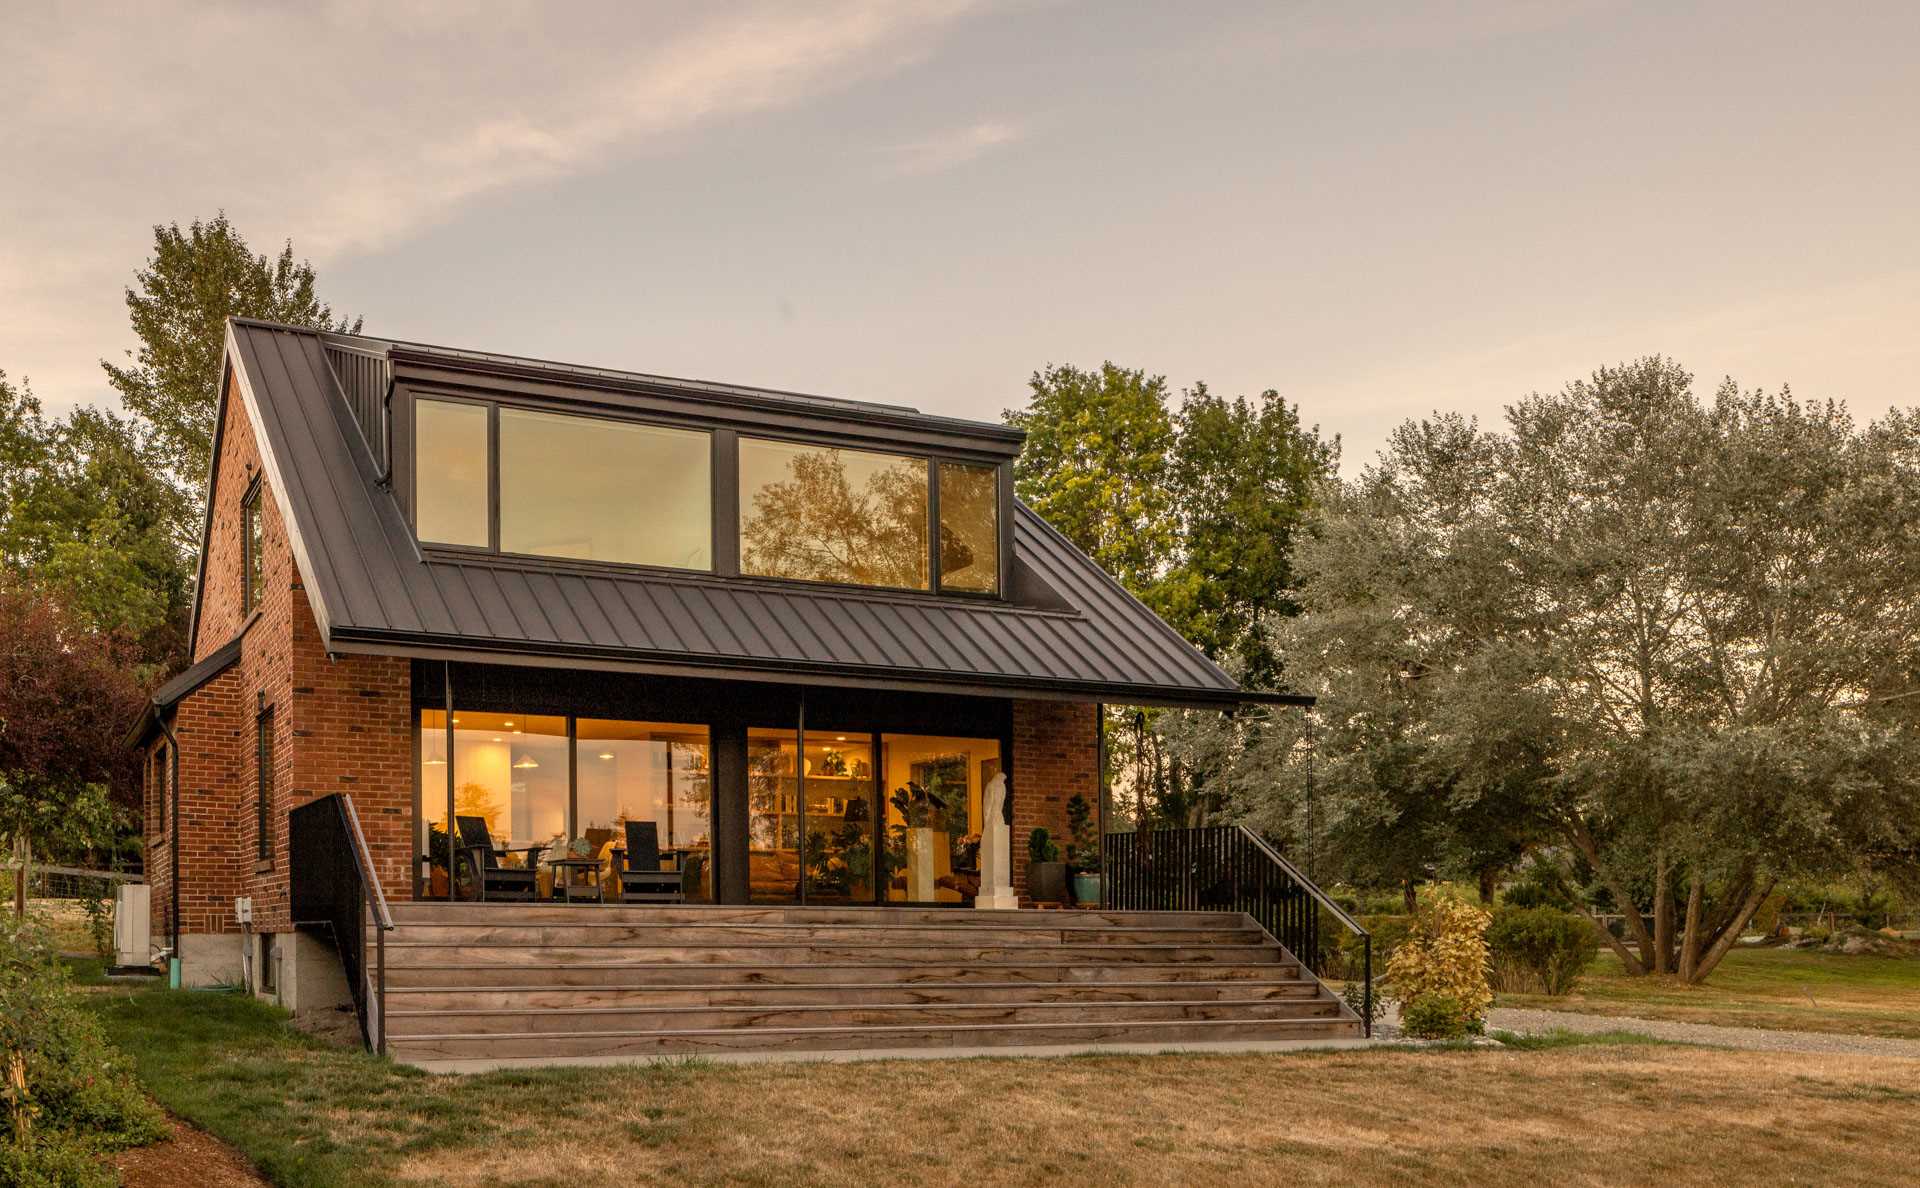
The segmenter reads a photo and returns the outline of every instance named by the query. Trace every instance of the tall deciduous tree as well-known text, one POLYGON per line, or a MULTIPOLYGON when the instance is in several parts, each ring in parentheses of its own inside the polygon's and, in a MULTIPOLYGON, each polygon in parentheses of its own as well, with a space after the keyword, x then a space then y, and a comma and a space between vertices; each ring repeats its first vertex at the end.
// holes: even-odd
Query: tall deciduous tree
POLYGON ((168 667, 182 647, 190 590, 190 542, 179 535, 188 500, 162 476, 133 423, 115 414, 85 407, 49 423, 28 388, 12 386, 0 373, 0 562, 10 574, 24 575, 57 595, 90 630, 119 633, 139 642, 138 657, 151 667, 168 667))
MULTIPOLYGON (((1580 857, 1626 920, 1627 941, 1615 944, 1628 970, 1706 978, 1779 878, 1872 871, 1912 879, 1920 869, 1920 737, 1909 709, 1920 659, 1920 416, 1896 412, 1862 429, 1842 409, 1724 385, 1710 403, 1695 398, 1689 374, 1657 357, 1613 369, 1510 408, 1503 434, 1449 416, 1399 429, 1379 464, 1336 496, 1323 528, 1300 555, 1308 613, 1281 633, 1291 673, 1321 695, 1320 811, 1385 828, 1431 822, 1438 804, 1456 826, 1453 844, 1469 844, 1475 822, 1495 820, 1580 857)), ((1295 779, 1274 805, 1247 780, 1248 809, 1297 816, 1305 799, 1295 779)))
POLYGON ((1270 389, 1255 399, 1218 397, 1201 382, 1188 392, 1178 411, 1170 472, 1180 544, 1178 560, 1163 584, 1162 604, 1172 622, 1215 660, 1236 659, 1241 680, 1252 688, 1272 688, 1280 666, 1266 629, 1276 618, 1294 613, 1291 561, 1294 539, 1308 513, 1315 488, 1335 471, 1339 440, 1326 441, 1301 422, 1298 410, 1270 389))
POLYGON ((1030 380, 1031 400, 1025 409, 1007 411, 1004 419, 1029 435, 1015 470, 1016 489, 1023 500, 1134 594, 1151 604, 1176 551, 1177 527, 1170 477, 1175 431, 1165 378, 1106 362, 1094 371, 1061 364, 1036 372, 1030 380))
MULTIPOLYGON (((110 841, 112 818, 106 791, 111 786, 131 790, 134 760, 122 737, 143 697, 126 653, 111 637, 93 631, 70 615, 53 593, 16 581, 0 581, 0 832, 11 841, 23 869, 34 848, 57 844, 84 846, 110 841)), ((23 894, 23 883, 16 886, 16 898, 23 894)))
POLYGON ((154 253, 124 296, 138 344, 125 367, 101 361, 110 381, 129 410, 150 426, 154 448, 175 484, 191 498, 181 532, 196 535, 214 428, 225 319, 237 315, 338 331, 358 331, 361 320, 336 319, 330 307, 318 299, 313 268, 296 258, 289 241, 274 258, 253 252, 222 211, 212 221, 155 226, 154 253))

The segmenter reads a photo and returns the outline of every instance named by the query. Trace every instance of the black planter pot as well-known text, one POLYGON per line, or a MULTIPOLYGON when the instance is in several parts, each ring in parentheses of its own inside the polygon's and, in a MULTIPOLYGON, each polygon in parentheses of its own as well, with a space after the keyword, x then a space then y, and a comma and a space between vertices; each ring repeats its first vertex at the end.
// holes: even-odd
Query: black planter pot
POLYGON ((1067 867, 1064 861, 1030 863, 1028 869, 1028 893, 1030 898, 1038 902, 1052 902, 1065 903, 1067 899, 1067 867))

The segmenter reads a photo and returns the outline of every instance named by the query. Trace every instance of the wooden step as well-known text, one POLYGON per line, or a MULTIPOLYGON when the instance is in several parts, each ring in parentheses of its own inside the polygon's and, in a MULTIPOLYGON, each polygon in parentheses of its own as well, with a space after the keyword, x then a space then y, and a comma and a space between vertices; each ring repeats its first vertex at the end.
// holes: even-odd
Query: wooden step
POLYGON ((1214 1020, 1204 1019, 1044 1023, 1008 1023, 842 1027, 786 1027, 584 1032, 562 1035, 535 1033, 471 1033, 391 1039, 388 1052, 401 1061, 552 1059, 572 1057, 641 1057, 708 1052, 853 1050, 1054 1045, 1341 1040, 1360 1039, 1359 1023, 1349 1018, 1214 1020))
POLYGON ((705 923, 772 924, 934 925, 945 928, 1004 927, 1064 928, 1133 927, 1221 929, 1249 928, 1250 920, 1244 913, 1189 911, 985 911, 963 908, 831 907, 788 908, 775 906, 556 904, 548 903, 456 903, 409 901, 389 904, 395 924, 519 924, 598 922, 646 924, 705 923))
POLYGON ((388 1011, 575 1009, 671 1006, 774 1006, 845 1003, 855 1004, 1203 1001, 1248 1002, 1321 998, 1322 989, 1313 982, 1297 979, 1280 981, 1143 981, 1100 983, 1077 982, 829 983, 814 985, 628 985, 557 987, 541 984, 494 987, 388 987, 388 1011))
POLYGON ((1265 939, 1256 928, 1207 929, 1118 926, 1060 928, 976 926, 962 929, 931 924, 903 925, 708 923, 628 923, 605 921, 554 922, 537 924, 497 923, 404 924, 388 935, 388 944, 495 945, 529 946, 666 945, 844 944, 993 945, 1044 946, 1054 944, 1259 944, 1265 939))
POLYGON ((388 1035, 393 1038, 455 1034, 538 1034, 570 1035, 588 1032, 894 1026, 1030 1023, 1089 1023, 1200 1020, 1288 1020, 1338 1017, 1340 1004, 1329 999, 1259 1002, 985 1003, 864 1005, 822 1004, 802 1006, 601 1008, 488 1011, 388 1011, 388 1035))
POLYGON ((497 945, 452 945, 388 939, 385 946, 388 969, 427 964, 489 963, 527 967, 548 967, 614 963, 729 965, 774 965, 796 963, 921 963, 1018 964, 1042 955, 1052 961, 1090 963, 1252 963, 1281 961, 1283 952, 1274 945, 1221 943, 1196 945, 1124 944, 971 945, 958 940, 920 945, 852 942, 742 945, 714 944, 653 945, 612 943, 585 946, 497 945))
POLYGON ((551 987, 651 985, 817 985, 856 981, 900 984, 1015 981, 1089 983, 1116 981, 1211 981, 1226 980, 1299 981, 1303 975, 1295 961, 1188 963, 1099 963, 1030 960, 1000 965, 959 962, 842 962, 728 966, 686 963, 610 962, 524 967, 486 960, 446 963, 388 964, 386 975, 388 987, 519 986, 534 981, 551 987))

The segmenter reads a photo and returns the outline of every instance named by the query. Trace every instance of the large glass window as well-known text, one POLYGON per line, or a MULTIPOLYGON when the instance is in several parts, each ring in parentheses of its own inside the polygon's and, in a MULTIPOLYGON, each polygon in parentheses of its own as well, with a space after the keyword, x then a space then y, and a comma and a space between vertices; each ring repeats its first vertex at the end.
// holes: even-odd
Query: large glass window
POLYGON ((741 569, 751 575, 914 589, 928 589, 928 468, 925 459, 863 451, 748 438, 739 440, 741 569))
POLYGON ((506 552, 703 570, 712 568, 711 435, 616 420, 503 408, 499 414, 500 549, 506 552))
MULTIPOLYGON (((628 862, 635 860, 626 847, 626 824, 630 822, 653 822, 663 870, 692 871, 692 877, 682 882, 691 899, 710 899, 711 805, 708 730, 702 726, 581 718, 576 720, 576 837, 585 842, 592 856, 606 857, 620 849, 628 862)), ((611 880, 614 872, 610 862, 602 877, 611 880)))
POLYGON ((983 788, 1001 770, 1000 746, 995 740, 887 734, 881 737, 890 871, 887 899, 894 902, 969 903, 979 891, 983 788))
MULTIPOLYGON (((569 789, 567 731, 565 717, 456 711, 454 716, 453 787, 457 836, 466 836, 482 826, 505 866, 525 865, 529 847, 539 847, 542 856, 555 856, 566 842, 569 789)), ((431 895, 445 895, 446 825, 446 719, 443 711, 421 711, 421 814, 423 850, 430 860, 431 895)), ((543 879, 542 894, 550 886, 543 879)))
POLYGON ((425 541, 485 548, 490 544, 488 408, 484 405, 425 399, 415 401, 415 525, 418 538, 425 541))
POLYGON ((999 585, 998 504, 998 469, 943 461, 938 464, 940 589, 977 593, 997 593, 999 585))

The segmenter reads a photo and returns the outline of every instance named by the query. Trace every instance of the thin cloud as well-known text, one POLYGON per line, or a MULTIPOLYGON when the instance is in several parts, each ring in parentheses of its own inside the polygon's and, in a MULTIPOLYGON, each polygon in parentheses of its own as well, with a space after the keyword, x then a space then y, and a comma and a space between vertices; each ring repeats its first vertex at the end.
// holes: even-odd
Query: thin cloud
POLYGON ((1005 121, 986 121, 949 130, 923 140, 895 146, 887 150, 895 171, 909 175, 925 175, 944 172, 1023 139, 1027 130, 1022 125, 1005 121))
POLYGON ((564 19, 544 4, 338 3, 282 7, 153 1, 100 20, 69 4, 43 3, 11 18, 10 69, 0 72, 0 155, 18 184, 0 187, 0 369, 30 376, 48 406, 61 408, 105 392, 96 361, 128 341, 120 292, 148 250, 153 223, 209 216, 223 207, 263 251, 287 237, 316 263, 405 241, 486 194, 558 181, 616 158, 662 148, 712 122, 785 108, 893 71, 926 56, 973 0, 848 0, 803 6, 781 3, 641 7, 624 3, 568 7, 564 19))

